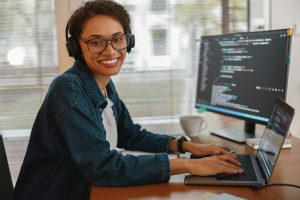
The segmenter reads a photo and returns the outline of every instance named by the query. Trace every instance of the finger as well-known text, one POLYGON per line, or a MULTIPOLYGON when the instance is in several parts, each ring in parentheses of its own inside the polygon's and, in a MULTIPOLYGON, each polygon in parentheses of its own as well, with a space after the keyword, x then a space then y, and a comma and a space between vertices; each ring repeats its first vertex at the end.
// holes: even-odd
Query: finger
POLYGON ((241 166, 241 163, 233 157, 230 155, 221 155, 217 157, 220 159, 220 160, 232 163, 237 166, 241 166))
POLYGON ((227 167, 239 168, 240 166, 230 162, 227 160, 223 158, 219 157, 218 156, 216 163, 220 165, 229 166, 227 167))
POLYGON ((227 161, 227 159, 223 158, 225 156, 214 156, 211 158, 215 160, 213 162, 219 166, 224 167, 224 166, 227 167, 238 169, 240 169, 240 166, 227 161))
POLYGON ((232 174, 243 173, 243 169, 238 169, 230 167, 224 166, 223 166, 221 170, 223 171, 220 173, 228 173, 232 174))
POLYGON ((226 161, 220 160, 219 161, 217 164, 221 165, 221 167, 223 171, 223 172, 227 172, 228 170, 228 173, 243 173, 243 169, 233 164, 226 161))
POLYGON ((236 157, 235 154, 233 154, 224 149, 220 147, 218 148, 220 149, 218 149, 220 153, 220 154, 229 155, 233 157, 236 157))
POLYGON ((219 147, 215 147, 213 150, 213 155, 222 155, 220 154, 225 155, 230 155, 230 153, 224 149, 219 147))
POLYGON ((241 169, 240 167, 229 162, 221 160, 218 161, 220 162, 216 163, 223 166, 223 167, 235 169, 238 171, 242 170, 241 169))

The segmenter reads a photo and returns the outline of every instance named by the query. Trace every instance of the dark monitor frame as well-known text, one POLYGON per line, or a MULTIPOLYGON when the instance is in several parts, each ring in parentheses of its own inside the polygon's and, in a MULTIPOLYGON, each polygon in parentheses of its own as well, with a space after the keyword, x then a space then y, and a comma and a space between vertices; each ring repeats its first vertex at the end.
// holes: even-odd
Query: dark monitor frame
MULTIPOLYGON (((235 111, 226 108, 200 103, 198 101, 198 96, 197 94, 195 107, 199 109, 204 109, 208 111, 227 116, 233 117, 239 119, 244 120, 244 130, 238 129, 224 129, 213 131, 211 131, 211 134, 218 136, 237 142, 241 143, 245 142, 247 138, 255 138, 255 123, 259 124, 266 125, 268 121, 268 118, 259 116, 260 115, 255 115, 247 114, 243 112, 235 111)), ((292 31, 291 27, 286 29, 270 30, 266 31, 244 32, 236 33, 220 35, 215 35, 215 37, 222 36, 239 36, 243 34, 254 33, 254 34, 259 33, 271 32, 280 31, 287 31, 285 32, 291 31, 288 39, 289 45, 287 49, 287 59, 289 60, 290 56, 291 40, 292 35, 292 31)), ((281 99, 286 100, 286 96, 288 83, 289 63, 287 61, 286 66, 285 84, 283 96, 279 96, 281 99)), ((197 89, 198 91, 199 83, 199 75, 198 73, 197 89)), ((274 99, 274 102, 270 102, 270 109, 272 106, 275 102, 276 99, 274 99)), ((199 69, 200 71, 200 66, 199 69)))

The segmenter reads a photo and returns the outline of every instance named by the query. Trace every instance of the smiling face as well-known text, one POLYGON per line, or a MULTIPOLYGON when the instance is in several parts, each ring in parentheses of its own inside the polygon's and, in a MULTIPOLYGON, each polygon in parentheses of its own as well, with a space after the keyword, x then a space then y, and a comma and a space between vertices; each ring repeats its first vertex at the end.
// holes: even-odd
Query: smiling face
MULTIPOLYGON (((110 42, 108 42, 107 47, 104 51, 98 54, 92 54, 89 50, 86 43, 80 40, 79 41, 82 50, 83 56, 89 68, 97 82, 100 80, 109 80, 111 76, 118 74, 125 59, 127 54, 126 49, 120 51, 116 50, 112 47, 110 42)), ((100 37, 104 39, 109 40, 119 35, 124 34, 124 30, 120 22, 109 16, 105 15, 98 15, 88 20, 84 23, 83 30, 80 36, 83 40, 90 39, 97 37, 100 37)))

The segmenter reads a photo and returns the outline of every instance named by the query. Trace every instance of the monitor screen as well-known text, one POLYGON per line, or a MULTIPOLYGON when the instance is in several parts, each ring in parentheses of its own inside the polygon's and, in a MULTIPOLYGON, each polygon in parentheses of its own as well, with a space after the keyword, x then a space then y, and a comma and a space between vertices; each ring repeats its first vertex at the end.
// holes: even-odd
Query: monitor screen
POLYGON ((248 137, 254 137, 255 123, 267 124, 274 103, 277 97, 284 99, 286 98, 289 59, 292 29, 277 30, 254 32, 249 32, 230 34, 207 36, 203 36, 201 39, 197 88, 196 107, 246 120, 245 131, 241 132, 245 135, 240 135, 231 130, 223 135, 219 135, 227 138, 228 133, 234 141, 243 142, 248 137))

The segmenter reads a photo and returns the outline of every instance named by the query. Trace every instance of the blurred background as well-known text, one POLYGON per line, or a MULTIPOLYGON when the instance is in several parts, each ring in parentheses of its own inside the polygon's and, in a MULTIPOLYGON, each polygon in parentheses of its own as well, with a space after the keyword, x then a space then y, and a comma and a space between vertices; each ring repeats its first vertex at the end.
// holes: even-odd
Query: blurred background
MULTIPOLYGON (((292 134, 300 138, 300 112, 300 81, 297 76, 300 72, 300 58, 295 56, 300 47, 299 27, 300 23, 300 1, 294 0, 287 0, 283 2, 279 0, 145 0, 117 0, 129 10, 132 21, 132 30, 136 38, 136 46, 128 56, 120 74, 113 78, 120 96, 124 101, 135 121, 142 124, 160 124, 177 122, 180 115, 196 113, 195 101, 199 48, 199 38, 203 35, 278 29, 293 27, 294 31, 291 54, 291 58, 287 97, 287 102, 296 108, 296 116, 291 128, 292 134)), ((66 23, 72 12, 85 2, 81 0, 0 0, 0 130, 28 129, 32 127, 34 119, 52 80, 71 66, 73 62, 72 58, 68 57, 65 47, 65 29, 66 23)), ((167 130, 176 133, 177 129, 167 130)))

